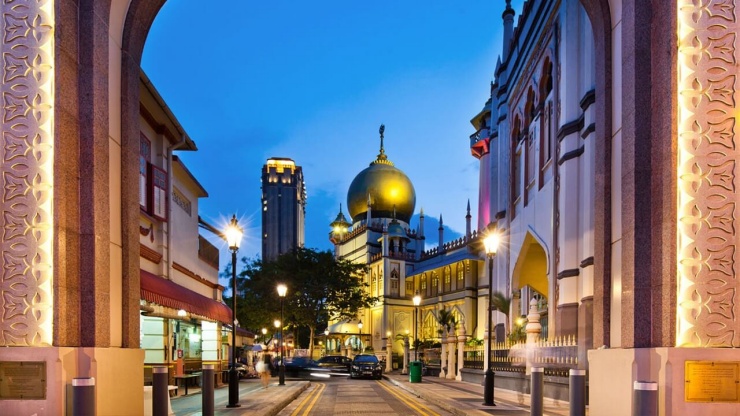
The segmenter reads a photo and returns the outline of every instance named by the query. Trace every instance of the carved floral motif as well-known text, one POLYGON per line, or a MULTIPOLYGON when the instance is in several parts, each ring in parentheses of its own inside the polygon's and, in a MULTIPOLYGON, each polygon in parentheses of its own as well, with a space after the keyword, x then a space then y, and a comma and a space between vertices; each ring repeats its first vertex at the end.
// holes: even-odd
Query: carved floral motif
POLYGON ((0 346, 42 346, 51 344, 53 308, 52 277, 53 119, 53 44, 54 37, 53 0, 3 0, 0 20, 2 80, 0 91, 2 130, 2 145, 0 149, 0 184, 2 199, 0 238, 2 266, 0 273, 0 346))
POLYGON ((678 284, 678 330, 677 345, 687 347, 740 347, 740 307, 737 297, 740 281, 738 274, 737 161, 740 156, 735 143, 736 131, 735 117, 738 93, 737 82, 737 34, 740 27, 737 21, 737 10, 734 0, 678 0, 678 28, 679 40, 678 63, 678 253, 679 257, 678 284))

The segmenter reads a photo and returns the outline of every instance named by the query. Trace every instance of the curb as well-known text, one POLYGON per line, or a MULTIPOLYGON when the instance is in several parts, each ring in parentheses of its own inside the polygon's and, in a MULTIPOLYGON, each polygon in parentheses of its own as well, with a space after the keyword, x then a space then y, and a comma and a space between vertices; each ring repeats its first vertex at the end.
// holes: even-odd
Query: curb
POLYGON ((453 404, 449 403, 449 401, 435 394, 426 392, 427 393, 422 393, 394 379, 384 375, 384 378, 398 387, 416 396, 434 404, 435 405, 457 416, 467 416, 468 413, 460 409, 453 404))
POLYGON ((292 391, 288 393, 280 400, 274 403, 274 405, 265 412, 264 415, 269 416, 275 416, 297 398, 311 385, 311 381, 309 381, 300 385, 292 391))

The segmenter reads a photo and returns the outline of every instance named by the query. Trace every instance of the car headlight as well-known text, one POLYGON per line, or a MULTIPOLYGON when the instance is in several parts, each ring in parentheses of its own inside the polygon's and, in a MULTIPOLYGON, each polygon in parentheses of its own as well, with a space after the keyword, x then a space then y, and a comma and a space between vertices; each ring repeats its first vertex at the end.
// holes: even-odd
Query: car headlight
POLYGON ((355 370, 359 370, 359 366, 353 365, 352 364, 352 369, 355 370))

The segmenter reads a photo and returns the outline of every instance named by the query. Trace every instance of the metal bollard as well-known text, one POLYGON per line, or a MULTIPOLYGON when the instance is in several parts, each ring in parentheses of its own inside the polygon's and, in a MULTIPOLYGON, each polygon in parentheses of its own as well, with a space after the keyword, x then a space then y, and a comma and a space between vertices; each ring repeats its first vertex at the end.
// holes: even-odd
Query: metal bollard
POLYGON ((585 416, 586 400, 586 370, 571 369, 569 375, 569 394, 570 416, 585 416))
POLYGON ((202 416, 214 416, 214 364, 203 364, 202 385, 202 416))
POLYGON ((531 387, 530 402, 531 400, 530 413, 531 416, 543 416, 543 404, 544 382, 544 368, 531 367, 531 387))
POLYGON ((163 366, 155 366, 153 369, 152 392, 152 416, 167 416, 168 414, 169 395, 168 388, 168 368, 163 366))
POLYGON ((635 381, 633 384, 633 392, 632 415, 635 416, 658 416, 658 384, 655 382, 635 381))
POLYGON ((72 414, 78 416, 95 416, 95 379, 91 377, 86 377, 84 378, 74 378, 72 381, 72 414))

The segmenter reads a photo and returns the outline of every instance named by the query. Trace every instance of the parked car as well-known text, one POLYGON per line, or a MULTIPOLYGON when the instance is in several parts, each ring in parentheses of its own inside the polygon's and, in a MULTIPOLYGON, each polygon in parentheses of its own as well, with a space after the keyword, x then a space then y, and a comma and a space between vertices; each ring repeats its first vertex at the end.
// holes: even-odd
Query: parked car
POLYGON ((247 367, 242 363, 235 363, 237 364, 232 364, 228 367, 230 368, 235 365, 236 371, 237 369, 237 374, 239 379, 247 377, 248 373, 247 367))
POLYGON ((326 369, 336 373, 338 371, 343 372, 349 372, 351 365, 352 361, 349 357, 338 355, 330 355, 320 358, 316 363, 319 368, 326 369))
POLYGON ((350 372, 350 378, 371 377, 369 378, 381 379, 382 377, 383 366, 375 355, 367 354, 360 354, 355 356, 351 363, 350 372))

